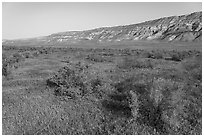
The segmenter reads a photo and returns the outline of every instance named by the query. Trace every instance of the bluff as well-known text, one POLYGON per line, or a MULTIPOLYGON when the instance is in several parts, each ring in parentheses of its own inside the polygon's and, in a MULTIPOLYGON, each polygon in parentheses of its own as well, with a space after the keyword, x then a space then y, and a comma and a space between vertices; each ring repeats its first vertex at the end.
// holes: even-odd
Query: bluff
POLYGON ((56 33, 46 36, 34 38, 25 39, 11 40, 4 40, 2 45, 34 45, 38 44, 43 45, 66 44, 73 43, 82 42, 110 42, 131 41, 146 40, 167 41, 171 42, 178 41, 186 42, 191 41, 202 41, 202 12, 196 12, 186 15, 165 17, 154 20, 143 22, 138 24, 134 24, 122 26, 106 27, 83 31, 71 31, 56 33))

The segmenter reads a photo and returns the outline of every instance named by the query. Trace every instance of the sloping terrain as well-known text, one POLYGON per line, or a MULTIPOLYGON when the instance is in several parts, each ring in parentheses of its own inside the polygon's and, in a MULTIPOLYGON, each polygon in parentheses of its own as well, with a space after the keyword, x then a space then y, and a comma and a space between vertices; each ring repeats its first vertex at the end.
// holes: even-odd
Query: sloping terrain
POLYGON ((166 17, 154 20, 148 21, 142 23, 123 26, 107 27, 83 31, 71 31, 52 34, 48 36, 27 39, 11 40, 4 40, 2 45, 64 45, 72 43, 85 42, 95 42, 99 43, 110 42, 133 41, 143 40, 147 40, 170 41, 186 41, 184 42, 193 41, 202 41, 202 12, 196 12, 191 14, 186 15, 166 17))

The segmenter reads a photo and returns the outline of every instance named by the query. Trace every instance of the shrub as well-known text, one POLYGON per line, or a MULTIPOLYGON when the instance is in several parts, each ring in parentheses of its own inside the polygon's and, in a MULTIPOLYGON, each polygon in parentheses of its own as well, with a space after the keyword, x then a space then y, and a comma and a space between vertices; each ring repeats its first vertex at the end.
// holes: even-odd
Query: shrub
MULTIPOLYGON (((109 94, 109 99, 102 102, 103 107, 105 107, 107 111, 108 111, 112 112, 110 113, 118 117, 122 117, 131 118, 131 117, 137 121, 140 125, 144 125, 152 127, 160 133, 166 133, 164 123, 162 119, 161 120, 162 114, 162 110, 159 105, 154 103, 156 102, 154 97, 151 98, 150 93, 151 84, 146 81, 147 83, 140 81, 136 78, 132 77, 116 84, 115 83, 115 88, 116 90, 114 94, 109 94)), ((156 96, 156 93, 152 93, 156 96)))
POLYGON ((149 51, 143 50, 139 52, 140 56, 140 57, 145 58, 152 58, 153 54, 151 51, 149 51))
POLYGON ((7 63, 3 63, 2 66, 2 75, 6 77, 10 74, 9 67, 8 69, 8 64, 7 63))
MULTIPOLYGON (((156 59, 162 59, 163 57, 162 51, 156 50, 157 51, 152 51, 152 55, 151 58, 156 59)), ((164 51, 163 50, 163 52, 164 52, 164 51)))
POLYGON ((7 66, 4 66, 3 64, 2 69, 2 75, 6 77, 8 74, 7 70, 7 66))
POLYGON ((140 68, 138 69, 143 68, 151 68, 152 70, 153 66, 153 62, 152 64, 151 60, 147 59, 149 60, 145 59, 139 59, 132 57, 125 57, 122 62, 119 63, 118 66, 120 69, 133 69, 140 68))
POLYGON ((176 81, 181 81, 185 80, 184 73, 183 75, 182 71, 176 68, 162 68, 157 74, 157 76, 162 78, 176 81))
POLYGON ((98 62, 112 62, 112 58, 110 56, 106 56, 95 54, 91 54, 87 55, 86 59, 91 61, 98 62))
POLYGON ((171 60, 176 61, 180 61, 184 59, 184 57, 181 52, 175 51, 171 51, 173 52, 169 52, 171 60))
POLYGON ((14 53, 14 54, 10 56, 6 56, 6 54, 2 54, 2 75, 6 77, 10 74, 11 74, 10 68, 13 66, 15 69, 16 67, 16 65, 15 64, 20 62, 21 61, 25 59, 23 57, 20 53, 16 52, 18 53, 14 53))
POLYGON ((97 92, 98 91, 100 86, 102 86, 102 81, 98 78, 91 80, 91 85, 93 92, 97 92))
MULTIPOLYGON (((198 92, 199 88, 197 89, 191 90, 193 86, 186 83, 181 82, 177 82, 170 80, 161 79, 158 79, 154 80, 152 88, 150 92, 150 97, 155 101, 151 102, 160 109, 160 119, 164 126, 166 133, 171 134, 192 134, 197 126, 199 125, 199 122, 198 122, 201 118, 201 109, 200 105, 201 105, 200 101, 202 100, 198 98, 198 97, 201 92, 198 92), (195 95, 193 97, 192 94, 194 94, 195 95), (194 106, 194 108, 191 107, 194 106), (193 99, 194 101, 191 100, 193 99)), ((198 134, 199 132, 195 133, 198 134)))
POLYGON ((23 60, 24 59, 22 55, 21 54, 17 52, 18 53, 14 53, 12 58, 11 59, 13 63, 17 63, 23 60))
POLYGON ((25 52, 22 53, 22 54, 24 58, 31 58, 32 56, 31 52, 27 51, 25 52))
POLYGON ((92 93, 98 96, 101 96, 98 94, 102 94, 99 92, 102 92, 102 88, 105 88, 104 84, 101 80, 96 74, 89 71, 87 71, 87 69, 89 66, 85 64, 83 64, 79 62, 80 63, 73 64, 69 66, 66 66, 59 70, 58 73, 57 73, 48 79, 47 80, 47 85, 50 87, 55 88, 55 91, 56 95, 67 96, 65 95, 69 96, 71 91, 72 92, 75 93, 76 90, 76 94, 81 96, 81 97, 90 93, 92 93), (66 93, 67 91, 67 95, 66 93))
POLYGON ((57 95, 61 95, 70 96, 71 93, 70 89, 74 88, 80 90, 82 92, 81 94, 85 93, 86 88, 82 80, 82 79, 79 74, 78 74, 73 70, 66 66, 59 70, 57 74, 47 80, 47 85, 51 87, 55 87, 56 88, 55 90, 55 94, 57 95))
POLYGON ((41 54, 40 53, 39 51, 34 51, 32 55, 32 56, 37 57, 41 54))
POLYGON ((2 75, 6 77, 11 73, 9 69, 9 64, 10 66, 9 62, 9 58, 4 54, 2 54, 2 75))
POLYGON ((199 68, 202 66, 202 58, 200 57, 193 57, 188 59, 187 59, 182 62, 182 65, 185 70, 190 71, 194 69, 199 68))
MULTIPOLYGON (((155 130, 154 134, 199 134, 202 132, 195 127, 200 127, 201 114, 201 101, 202 99, 197 96, 201 95, 201 89, 198 88, 193 90, 192 88, 193 86, 186 83, 176 82, 171 80, 167 80, 162 78, 154 78, 149 81, 144 81, 139 78, 132 77, 125 80, 116 84, 115 85, 115 92, 108 95, 108 99, 107 99, 102 102, 102 106, 114 116, 117 117, 124 117, 128 119, 133 119, 140 126, 136 128, 139 130, 139 127, 147 127, 153 130, 146 131, 150 133, 155 130)), ((138 133, 141 131, 136 131, 134 132, 138 133)))
POLYGON ((202 79, 202 58, 200 57, 194 57, 187 59, 182 62, 182 67, 186 73, 187 74, 187 78, 192 81, 192 80, 196 80, 201 81, 202 79))

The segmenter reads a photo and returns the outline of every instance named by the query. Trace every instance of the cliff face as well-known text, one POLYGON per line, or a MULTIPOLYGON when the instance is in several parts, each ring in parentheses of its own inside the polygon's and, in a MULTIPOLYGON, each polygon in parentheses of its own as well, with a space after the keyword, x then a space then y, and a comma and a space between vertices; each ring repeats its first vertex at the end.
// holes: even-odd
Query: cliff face
POLYGON ((202 12, 196 12, 191 14, 179 16, 174 16, 162 18, 158 19, 137 24, 122 26, 99 28, 91 30, 83 31, 71 31, 52 34, 48 36, 28 39, 11 40, 7 40, 2 43, 5 44, 11 44, 9 45, 18 44, 26 45, 33 44, 42 44, 40 45, 49 44, 61 44, 76 43, 82 41, 93 41, 98 42, 117 41, 121 41, 128 40, 132 41, 143 40, 147 40, 170 41, 202 41, 202 12))

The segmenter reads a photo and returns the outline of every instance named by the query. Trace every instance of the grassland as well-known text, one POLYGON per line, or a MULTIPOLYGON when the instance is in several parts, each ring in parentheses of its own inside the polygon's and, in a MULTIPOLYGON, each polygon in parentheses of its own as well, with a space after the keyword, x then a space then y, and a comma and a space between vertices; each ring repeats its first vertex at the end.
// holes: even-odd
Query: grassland
POLYGON ((91 47, 87 48, 61 47, 19 47, 3 46, 2 71, 2 134, 11 135, 80 135, 112 135, 110 134, 119 135, 144 135, 149 134, 153 135, 162 134, 186 134, 190 135, 197 134, 202 134, 202 53, 199 48, 187 48, 183 46, 171 48, 158 48, 162 46, 155 48, 138 48, 134 45, 124 48, 117 48, 114 44, 111 47, 105 46, 95 48, 91 47))

